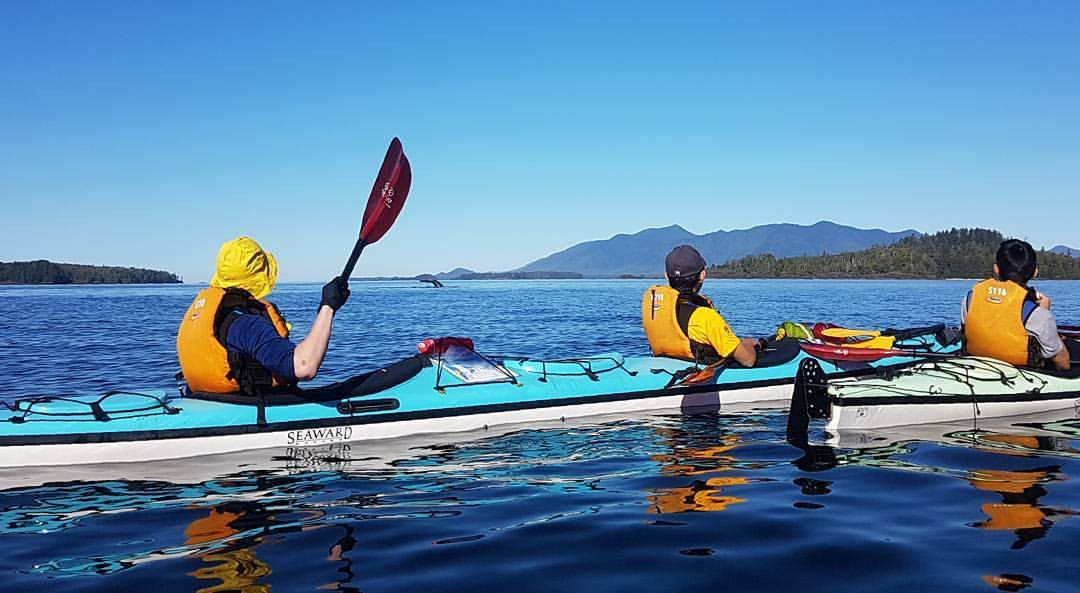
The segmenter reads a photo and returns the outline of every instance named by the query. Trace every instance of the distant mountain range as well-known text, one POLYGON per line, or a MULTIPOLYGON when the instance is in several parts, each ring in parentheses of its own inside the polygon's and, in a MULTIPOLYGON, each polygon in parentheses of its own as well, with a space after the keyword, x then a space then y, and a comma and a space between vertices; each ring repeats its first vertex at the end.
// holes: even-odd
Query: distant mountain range
POLYGON ((435 274, 435 277, 441 280, 452 280, 461 279, 462 277, 474 275, 478 272, 462 267, 459 267, 449 271, 435 274))
POLYGON ((1058 245, 1049 250, 1051 252, 1069 256, 1071 257, 1080 258, 1080 250, 1076 249, 1063 245, 1058 245))
POLYGON ((578 273, 588 277, 612 277, 624 275, 659 276, 663 274, 665 257, 672 248, 681 244, 689 244, 699 250, 710 265, 721 264, 745 256, 769 253, 777 257, 829 254, 856 251, 876 246, 889 245, 908 237, 921 235, 915 230, 890 232, 879 229, 863 229, 822 221, 812 225, 770 224, 740 230, 720 231, 699 235, 692 233, 677 225, 647 229, 634 234, 619 234, 609 239, 584 242, 517 268, 515 272, 557 271, 578 273))

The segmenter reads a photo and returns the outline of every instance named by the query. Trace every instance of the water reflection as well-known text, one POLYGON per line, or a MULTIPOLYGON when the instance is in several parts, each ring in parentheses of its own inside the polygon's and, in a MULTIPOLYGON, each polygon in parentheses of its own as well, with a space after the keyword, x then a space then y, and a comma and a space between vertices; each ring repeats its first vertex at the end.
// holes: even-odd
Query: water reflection
MULTIPOLYGON (((659 489, 646 498, 652 504, 648 512, 658 514, 697 511, 722 511, 730 505, 745 502, 743 498, 723 494, 723 488, 750 483, 746 477, 730 476, 694 480, 686 486, 659 489)), ((739 437, 735 435, 722 435, 718 445, 704 448, 684 447, 675 442, 671 453, 650 455, 651 459, 660 463, 660 474, 673 476, 693 476, 715 472, 736 470, 739 459, 732 454, 738 446, 739 437)), ((674 431, 666 431, 669 443, 679 435, 674 431)))
POLYGON ((1019 471, 997 470, 988 469, 972 471, 968 480, 976 489, 999 494, 1002 501, 983 504, 981 508, 988 518, 972 524, 976 527, 989 530, 1008 530, 1016 534, 1016 541, 1011 545, 1011 549, 1021 549, 1032 541, 1044 537, 1055 522, 1049 518, 1055 515, 1075 514, 1070 511, 1048 508, 1039 504, 1039 499, 1048 494, 1043 484, 1062 479, 1056 476, 1061 469, 1056 466, 1019 471))
MULTIPOLYGON (((933 465, 918 462, 920 448, 961 448, 977 455, 959 457, 947 452, 934 458, 992 461, 994 456, 1001 456, 1001 465, 1015 465, 1015 459, 1049 460, 1056 457, 1077 460, 1080 456, 1074 438, 1080 435, 1076 419, 1047 422, 1019 422, 990 429, 978 428, 959 430, 941 427, 934 437, 934 426, 911 427, 912 438, 904 439, 902 429, 855 435, 848 442, 875 443, 872 447, 842 448, 809 443, 806 433, 795 431, 786 434, 787 441, 802 452, 792 463, 805 472, 824 472, 845 466, 854 466, 955 476, 964 480, 977 491, 996 495, 1000 499, 980 504, 984 519, 967 523, 971 527, 992 532, 1011 532, 1015 538, 1009 546, 1010 550, 1022 550, 1032 542, 1048 537, 1052 528, 1064 518, 1080 514, 1071 508, 1047 506, 1041 502, 1055 486, 1067 480, 1062 464, 1035 464, 1025 467, 985 467, 964 470, 946 465, 933 465)), ((1033 585, 1034 579, 1029 575, 1012 572, 979 576, 984 583, 1001 591, 1020 591, 1033 585)), ((804 493, 827 494, 830 482, 801 478, 794 480, 804 493)), ((926 506, 933 509, 935 501, 927 501, 926 506)))
MULTIPOLYGON (((1022 469, 965 469, 958 475, 979 491, 997 493, 1002 501, 983 504, 981 508, 988 519, 970 524, 981 529, 1014 531, 1017 538, 1011 549, 1020 549, 1032 540, 1044 537, 1054 522, 1053 518, 1078 514, 1071 509, 1046 507, 1038 501, 1048 494, 1047 485, 1065 480, 1065 475, 1060 464, 1022 469)), ((788 441, 801 450, 802 455, 791 462, 803 471, 820 472, 848 465, 949 475, 958 474, 956 469, 920 464, 912 459, 915 447, 923 441, 903 441, 859 449, 840 449, 825 445, 810 444, 803 438, 792 438, 788 441)), ((943 432, 941 440, 930 444, 955 446, 958 442, 976 451, 1011 456, 1033 456, 1037 453, 1051 453, 1080 459, 1080 454, 1069 439, 1044 435, 998 433, 981 430, 943 432)), ((824 494, 830 482, 800 478, 793 481, 806 494, 824 494)))
POLYGON ((219 584, 199 588, 197 593, 224 593, 228 592, 251 593, 269 593, 270 585, 258 583, 259 579, 271 574, 271 568, 256 557, 254 549, 248 547, 220 552, 213 552, 200 555, 201 560, 212 564, 187 574, 199 580, 219 580, 219 584))
POLYGON ((1066 474, 1078 472, 1076 438, 1040 425, 998 430, 944 429, 936 438, 924 433, 873 439, 874 447, 837 447, 800 442, 794 450, 784 444, 783 416, 772 413, 719 414, 714 412, 562 425, 384 449, 284 450, 261 453, 262 464, 230 468, 189 483, 148 480, 105 480, 0 490, 1 544, 20 539, 20 586, 34 582, 31 577, 100 576, 124 587, 154 572, 173 577, 170 590, 261 593, 273 590, 399 590, 416 578, 432 583, 445 574, 476 584, 454 561, 485 553, 504 570, 530 571, 529 564, 513 564, 530 549, 537 553, 528 560, 542 566, 575 566, 583 555, 616 566, 624 559, 603 546, 632 535, 656 574, 684 569, 663 558, 717 563, 790 557, 827 543, 837 556, 898 551, 897 567, 912 567, 924 551, 880 541, 901 534, 940 534, 979 541, 969 552, 958 542, 955 572, 999 590, 1021 590, 1057 569, 1032 570, 1029 558, 1009 551, 1031 549, 1034 541, 1065 543, 1061 520, 1074 514, 1066 474), (712 535, 723 532, 739 545, 725 546, 712 535), (115 533, 139 533, 138 539, 110 538, 115 533), (1007 554, 988 562, 985 549, 1007 554), (49 559, 30 568, 29 556, 49 559))
POLYGON ((306 509, 295 510, 285 507, 274 508, 255 502, 230 502, 206 509, 207 514, 194 520, 184 529, 185 545, 203 549, 195 556, 208 565, 187 573, 198 581, 218 581, 213 584, 199 588, 198 593, 221 593, 234 591, 244 593, 267 593, 271 586, 263 581, 273 573, 270 563, 258 557, 258 550, 269 543, 281 542, 285 534, 292 532, 311 532, 317 530, 342 531, 329 547, 324 560, 337 565, 336 572, 340 574, 339 578, 317 585, 318 590, 357 591, 348 584, 353 580, 352 562, 347 553, 353 550, 356 543, 351 526, 323 523, 327 513, 320 510, 306 509))
POLYGON ((1032 585, 1033 579, 1027 575, 1019 574, 1001 574, 999 575, 984 575, 982 579, 985 583, 1001 591, 1010 592, 1018 592, 1032 585))
POLYGON ((667 417, 670 422, 653 428, 658 438, 654 444, 663 451, 649 454, 649 458, 658 464, 657 473, 668 480, 682 478, 682 484, 652 488, 646 497, 649 514, 671 514, 689 512, 710 512, 723 511, 747 501, 748 485, 773 480, 761 474, 779 462, 754 459, 750 448, 760 443, 753 434, 767 428, 772 416, 760 410, 751 409, 735 415, 713 413, 698 413, 667 417))

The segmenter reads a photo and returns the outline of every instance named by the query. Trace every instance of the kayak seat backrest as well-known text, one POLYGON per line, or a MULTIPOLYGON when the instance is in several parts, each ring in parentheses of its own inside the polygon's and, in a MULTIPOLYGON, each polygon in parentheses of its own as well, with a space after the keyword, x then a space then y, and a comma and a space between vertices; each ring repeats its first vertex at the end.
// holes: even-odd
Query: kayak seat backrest
POLYGON ((275 391, 267 393, 260 397, 236 393, 223 394, 205 393, 190 393, 188 398, 234 404, 255 406, 259 405, 272 406, 295 405, 311 403, 332 402, 379 393, 413 378, 425 367, 431 365, 426 357, 417 355, 397 362, 382 368, 327 385, 308 389, 304 389, 293 386, 289 391, 275 391))

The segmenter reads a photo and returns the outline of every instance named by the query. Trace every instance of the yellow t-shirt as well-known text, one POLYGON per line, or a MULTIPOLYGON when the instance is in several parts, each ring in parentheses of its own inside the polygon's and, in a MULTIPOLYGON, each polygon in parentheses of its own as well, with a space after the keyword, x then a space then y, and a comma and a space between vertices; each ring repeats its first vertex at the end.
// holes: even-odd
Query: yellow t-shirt
POLYGON ((722 315, 715 310, 707 307, 698 307, 690 317, 687 330, 688 336, 692 341, 711 345, 721 357, 726 358, 730 356, 741 342, 722 315))

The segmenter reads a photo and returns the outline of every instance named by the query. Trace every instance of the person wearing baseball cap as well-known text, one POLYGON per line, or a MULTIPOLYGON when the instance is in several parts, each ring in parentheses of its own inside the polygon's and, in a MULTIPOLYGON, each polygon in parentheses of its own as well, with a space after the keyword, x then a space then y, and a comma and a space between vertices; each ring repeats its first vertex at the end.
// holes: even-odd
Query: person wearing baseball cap
POLYGON ((669 286, 655 285, 645 291, 642 301, 643 326, 654 356, 667 356, 706 365, 730 358, 746 367, 754 366, 761 341, 749 338, 739 339, 710 299, 700 293, 705 277, 706 262, 696 249, 688 245, 679 245, 667 255, 665 262, 665 275, 669 286))

